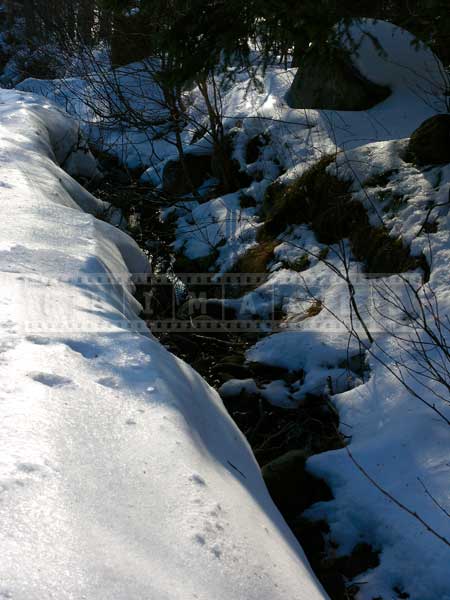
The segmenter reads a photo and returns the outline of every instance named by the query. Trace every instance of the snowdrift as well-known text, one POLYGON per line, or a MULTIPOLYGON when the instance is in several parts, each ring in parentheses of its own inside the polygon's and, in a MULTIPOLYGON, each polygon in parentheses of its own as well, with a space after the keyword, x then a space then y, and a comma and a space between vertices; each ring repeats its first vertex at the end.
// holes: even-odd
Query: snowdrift
POLYGON ((317 600, 325 598, 299 547, 269 497, 249 448, 225 411, 217 394, 185 363, 171 355, 142 326, 137 328, 139 307, 132 294, 131 272, 148 272, 147 261, 133 241, 116 228, 95 218, 107 208, 83 189, 57 165, 70 159, 72 170, 96 170, 87 150, 77 150, 78 127, 68 116, 38 97, 13 91, 0 92, 0 181, 2 200, 2 226, 0 236, 1 309, 0 348, 1 403, 0 514, 1 550, 0 597, 18 600, 66 599, 157 600, 287 600, 317 600))

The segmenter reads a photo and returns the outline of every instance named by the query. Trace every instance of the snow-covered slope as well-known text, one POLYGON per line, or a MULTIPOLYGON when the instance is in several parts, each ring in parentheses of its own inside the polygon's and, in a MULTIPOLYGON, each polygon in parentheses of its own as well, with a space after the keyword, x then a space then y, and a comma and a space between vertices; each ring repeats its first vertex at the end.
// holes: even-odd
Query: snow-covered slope
MULTIPOLYGON (((257 205, 244 208, 238 192, 200 203, 191 199, 178 212, 177 247, 191 259, 210 255, 212 248, 218 252, 217 271, 226 270, 256 242, 255 236, 261 224, 257 214, 268 185, 285 169, 280 181, 289 182, 324 155, 338 153, 338 176, 353 179, 352 193, 365 205, 374 225, 380 225, 379 214, 394 237, 403 239, 416 257, 423 252, 431 268, 429 284, 421 292, 434 288, 444 320, 449 313, 448 275, 450 256, 448 205, 450 174, 449 165, 422 169, 405 162, 406 139, 426 118, 449 109, 443 91, 447 82, 443 67, 426 47, 412 45, 413 36, 388 23, 363 21, 352 29, 360 50, 355 62, 368 78, 391 87, 392 95, 369 111, 353 112, 290 109, 285 99, 296 70, 274 67, 261 74, 261 88, 249 90, 248 74, 241 73, 234 84, 222 90, 226 126, 233 135, 235 157, 255 179, 243 193, 257 205), (246 165, 246 145, 257 135, 264 136, 257 161, 246 165), (431 206, 436 231, 422 229, 431 206), (381 43, 382 53, 373 42, 374 37, 381 43)), ((450 443, 445 423, 406 390, 373 355, 369 360, 370 372, 364 382, 341 367, 349 348, 345 328, 326 310, 305 320, 312 294, 348 324, 349 308, 347 284, 316 257, 326 250, 330 267, 342 268, 342 252, 350 257, 350 271, 356 286, 358 305, 366 307, 369 291, 361 265, 352 256, 349 244, 328 248, 319 242, 306 224, 287 229, 274 252, 269 280, 243 300, 256 314, 264 315, 275 296, 290 321, 297 325, 297 329, 267 337, 248 352, 248 358, 298 371, 303 368, 306 376, 289 390, 261 390, 265 397, 278 404, 301 402, 306 393, 322 394, 330 377, 335 401, 341 417, 341 431, 351 438, 349 447, 356 460, 386 490, 418 514, 440 534, 450 540, 449 519, 450 443), (309 252, 309 268, 299 273, 287 267, 309 252)), ((362 540, 381 550, 379 567, 358 577, 361 599, 409 597, 413 600, 450 599, 449 548, 406 512, 387 499, 353 464, 345 449, 313 456, 308 463, 313 472, 326 478, 333 490, 334 500, 311 508, 311 517, 326 517, 331 526, 330 539, 339 556, 347 553, 362 540)), ((382 330, 376 330, 380 351, 391 354, 387 367, 395 367, 402 355, 396 342, 382 330)), ((65 96, 58 92, 58 82, 23 82, 23 89, 40 90, 63 103, 65 96)), ((147 174, 156 185, 171 150, 169 145, 156 151, 159 158, 147 174)), ((134 163, 134 132, 127 132, 134 163)), ((194 92, 192 110, 199 110, 201 100, 194 92)), ((448 415, 447 390, 440 408, 448 415)), ((381 283, 392 287, 398 280, 385 278, 381 283)), ((437 398, 428 390, 424 397, 433 403, 437 398)), ((253 390, 256 383, 247 379, 245 387, 253 390)), ((234 382, 227 387, 234 391, 241 384, 234 382)), ((77 97, 74 112, 81 110, 77 97)), ((413 388, 424 393, 423 385, 413 388)))
MULTIPOLYGON (((223 408, 219 397, 192 369, 166 351, 136 319, 139 308, 131 293, 130 272, 147 272, 148 263, 135 244, 125 234, 93 216, 106 208, 59 168, 77 138, 77 128, 69 118, 37 97, 3 90, 0 97, 0 179, 2 206, 0 241, 0 392, 0 532, 1 536, 0 597, 18 600, 67 599, 150 600, 316 600, 326 598, 306 563, 302 552, 272 503, 249 448, 223 408)), ((82 161, 72 158, 73 169, 91 161, 83 151, 82 161)))

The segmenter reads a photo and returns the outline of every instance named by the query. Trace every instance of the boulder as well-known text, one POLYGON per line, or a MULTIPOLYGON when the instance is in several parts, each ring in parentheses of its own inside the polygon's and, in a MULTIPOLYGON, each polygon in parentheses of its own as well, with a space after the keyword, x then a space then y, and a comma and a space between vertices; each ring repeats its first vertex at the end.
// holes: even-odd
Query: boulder
POLYGON ((287 101, 292 108, 326 109, 330 110, 353 111, 367 110, 386 99, 390 94, 389 88, 377 84, 368 80, 355 66, 352 62, 349 54, 343 50, 337 49, 331 53, 322 54, 316 51, 311 51, 304 56, 299 67, 287 96, 287 101))
POLYGON ((407 149, 407 158, 419 165, 426 165, 450 163, 450 114, 440 114, 432 117, 423 122, 412 134, 407 149))
POLYGON ((189 182, 184 170, 182 164, 179 160, 170 160, 165 164, 163 172, 163 191, 172 195, 182 195, 192 193, 191 184, 197 189, 205 180, 211 177, 211 157, 208 155, 186 154, 184 158, 187 170, 189 174, 190 182, 189 182))
POLYGON ((379 556, 380 552, 375 550, 370 544, 363 542, 356 544, 349 556, 338 557, 336 560, 339 571, 344 574, 347 579, 353 579, 357 576, 369 570, 377 567, 380 563, 379 556))
POLYGON ((232 157, 232 147, 230 141, 223 152, 215 150, 212 156, 211 163, 212 172, 213 176, 221 182, 227 193, 230 193, 250 186, 253 180, 249 174, 242 170, 238 161, 232 157))
POLYGON ((249 368, 242 364, 225 361, 217 363, 213 367, 213 371, 220 373, 225 373, 232 379, 238 379, 242 380, 251 379, 252 374, 249 368))
POLYGON ((250 369, 252 376, 265 381, 268 381, 286 378, 289 374, 289 371, 283 368, 263 363, 251 362, 248 365, 250 369))
POLYGON ((314 503, 320 501, 326 501, 332 499, 332 495, 326 483, 322 480, 316 478, 306 471, 305 466, 308 455, 304 450, 292 450, 265 465, 262 470, 262 474, 271 497, 283 515, 299 514, 314 503))

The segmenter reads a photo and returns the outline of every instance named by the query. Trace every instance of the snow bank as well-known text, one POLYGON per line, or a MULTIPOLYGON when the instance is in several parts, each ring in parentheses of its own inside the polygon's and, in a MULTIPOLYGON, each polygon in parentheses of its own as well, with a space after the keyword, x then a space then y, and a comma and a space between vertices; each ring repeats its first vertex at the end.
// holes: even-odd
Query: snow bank
POLYGON ((86 135, 102 149, 115 155, 131 168, 158 163, 162 157, 174 153, 174 145, 167 141, 164 132, 167 127, 168 112, 164 104, 160 88, 154 82, 153 75, 157 69, 156 61, 150 59, 111 71, 104 57, 97 62, 92 63, 93 58, 87 58, 77 70, 90 73, 87 77, 75 76, 52 80, 29 78, 17 85, 17 89, 39 94, 61 107, 79 120, 86 135), (122 122, 121 114, 128 114, 130 122, 122 122), (143 123, 142 127, 131 127, 129 123, 143 123))
MULTIPOLYGON (((432 409, 421 402, 420 397, 441 411, 447 419, 450 415, 446 391, 439 400, 442 390, 433 379, 429 370, 420 371, 409 346, 384 333, 378 336, 370 358, 371 377, 365 384, 334 397, 340 415, 343 432, 351 437, 350 449, 356 460, 379 485, 424 520, 440 535, 450 539, 449 509, 450 441, 448 426, 432 409), (397 361, 409 365, 416 373, 404 375, 404 379, 419 397, 413 397, 394 376, 397 361)), ((309 464, 312 471, 330 482, 335 498, 331 503, 317 505, 310 510, 310 516, 328 518, 333 535, 341 545, 340 552, 345 553, 362 539, 382 549, 379 568, 365 574, 360 596, 364 600, 376 596, 389 597, 394 587, 407 592, 413 600, 450 599, 449 548, 415 519, 383 495, 355 468, 344 449, 312 457, 309 464)), ((449 314, 450 220, 448 205, 450 185, 450 164, 421 169, 403 161, 406 141, 375 142, 351 151, 337 160, 337 174, 353 178, 354 197, 365 203, 372 216, 383 214, 384 224, 393 234, 409 244, 414 255, 425 255, 430 266, 430 280, 420 292, 424 302, 432 289, 441 322, 447 323, 449 314), (423 231, 423 225, 432 206, 429 218, 436 226, 436 231, 428 234, 423 231)), ((426 351, 430 361, 437 360, 431 344, 426 351)), ((449 344, 449 332, 444 324, 443 343, 449 344)), ((393 330, 405 340, 414 333, 393 330)), ((392 286, 385 278, 384 285, 392 286)), ((396 286, 395 293, 403 292, 396 286)), ((387 314, 386 304, 382 309, 387 314)))
POLYGON ((72 121, 53 106, 32 95, 2 91, 0 98, 0 182, 2 193, 2 226, 0 234, 1 313, 0 344, 0 410, 2 450, 0 462, 0 525, 2 557, 0 564, 0 597, 22 600, 99 598, 119 600, 166 599, 316 600, 325 598, 298 545, 269 498, 251 451, 224 409, 219 397, 189 366, 166 351, 136 318, 140 308, 133 298, 130 272, 148 271, 148 262, 131 239, 110 225, 94 217, 106 207, 75 183, 57 164, 66 153, 58 151, 58 142, 72 148, 77 136, 72 121))

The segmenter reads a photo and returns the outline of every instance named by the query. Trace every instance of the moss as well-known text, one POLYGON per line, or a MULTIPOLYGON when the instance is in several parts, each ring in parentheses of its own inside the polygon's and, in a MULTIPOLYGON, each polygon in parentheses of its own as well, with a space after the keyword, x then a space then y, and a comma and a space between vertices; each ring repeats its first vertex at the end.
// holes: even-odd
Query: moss
POLYGON ((371 273, 399 273, 414 269, 419 266, 418 260, 410 255, 409 250, 403 243, 401 239, 393 239, 383 227, 374 228, 368 223, 361 223, 359 227, 352 231, 350 238, 354 255, 359 260, 365 263, 367 271, 371 273))
POLYGON ((399 172, 397 169, 393 169, 374 175, 366 180, 365 180, 363 185, 368 188, 375 187, 386 187, 390 180, 392 176, 399 172))
POLYGON ((383 210, 386 212, 397 213, 407 204, 407 201, 403 195, 393 194, 389 194, 387 203, 383 210))
POLYGON ((211 270, 217 261, 219 253, 215 248, 209 255, 196 259, 190 259, 181 253, 176 256, 175 270, 181 273, 196 273, 207 272, 211 270))
POLYGON ((314 300, 313 302, 306 312, 306 317, 309 318, 316 316, 321 312, 323 308, 323 303, 319 300, 314 300))
POLYGON ((425 234, 430 234, 437 233, 438 229, 438 221, 434 221, 430 222, 426 221, 428 222, 425 222, 422 228, 423 232, 427 233, 425 234))
POLYGON ((327 259, 329 252, 329 248, 327 247, 325 247, 321 249, 318 255, 318 259, 322 261, 327 259))
POLYGON ((310 266, 310 260, 308 254, 304 254, 292 262, 288 262, 284 263, 284 266, 289 269, 293 270, 297 272, 301 272, 307 270, 310 266))
POLYGON ((411 256, 407 247, 403 245, 402 240, 392 238, 384 227, 375 228, 371 225, 366 211, 361 203, 353 199, 350 190, 350 182, 342 181, 327 172, 327 168, 333 160, 332 155, 323 158, 290 185, 281 185, 276 183, 268 188, 264 204, 264 209, 267 219, 259 233, 258 239, 267 243, 285 230, 288 225, 306 223, 311 226, 319 242, 326 244, 333 244, 345 238, 350 240, 355 257, 366 265, 366 270, 371 273, 398 273, 424 266, 421 260, 411 256))
POLYGON ((249 250, 242 256, 238 260, 234 266, 233 271, 243 273, 266 273, 268 264, 274 259, 274 249, 280 242, 276 240, 268 240, 259 243, 258 246, 254 247, 249 250))
POLYGON ((340 180, 327 172, 327 168, 332 162, 334 158, 330 156, 325 156, 309 169, 299 178, 290 185, 281 185, 276 183, 268 188, 264 201, 263 207, 266 218, 264 226, 260 231, 260 239, 267 239, 283 232, 288 225, 293 224, 310 223, 320 241, 327 244, 334 243, 347 236, 351 220, 346 208, 350 200, 349 182, 340 180))

